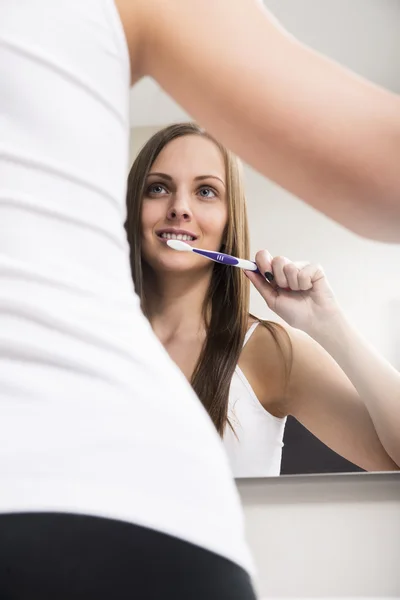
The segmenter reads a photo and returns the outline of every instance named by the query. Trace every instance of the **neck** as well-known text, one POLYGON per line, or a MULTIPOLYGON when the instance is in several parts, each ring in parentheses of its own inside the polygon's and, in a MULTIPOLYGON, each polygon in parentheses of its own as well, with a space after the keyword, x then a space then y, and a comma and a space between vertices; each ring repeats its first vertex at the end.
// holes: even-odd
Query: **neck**
POLYGON ((205 326, 203 308, 206 295, 211 281, 212 269, 201 272, 179 274, 167 273, 157 274, 153 272, 147 274, 145 287, 146 307, 146 313, 153 329, 160 341, 165 344, 169 339, 182 337, 199 338, 205 334, 205 326))

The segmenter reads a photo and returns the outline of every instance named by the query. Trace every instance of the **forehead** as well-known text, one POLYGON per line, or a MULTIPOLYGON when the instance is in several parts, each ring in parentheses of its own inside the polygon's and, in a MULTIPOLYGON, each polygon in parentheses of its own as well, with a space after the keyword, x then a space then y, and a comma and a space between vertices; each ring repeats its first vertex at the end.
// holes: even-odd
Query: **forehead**
POLYGON ((163 172, 170 175, 175 178, 183 176, 194 177, 201 175, 216 175, 225 181, 225 167, 223 157, 219 149, 214 142, 206 138, 195 135, 187 135, 173 140, 163 148, 153 165, 150 171, 156 171, 163 172))

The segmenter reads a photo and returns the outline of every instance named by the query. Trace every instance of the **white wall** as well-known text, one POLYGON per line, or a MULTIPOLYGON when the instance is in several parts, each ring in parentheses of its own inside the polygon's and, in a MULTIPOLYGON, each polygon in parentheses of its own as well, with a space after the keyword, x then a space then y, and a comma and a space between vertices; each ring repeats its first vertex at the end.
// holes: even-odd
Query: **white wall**
POLYGON ((352 598, 356 599, 400 598, 400 474, 352 474, 343 476, 308 476, 238 481, 238 486, 244 508, 247 536, 255 561, 258 573, 257 586, 261 599, 274 598, 352 598))
MULTIPOLYGON (((354 324, 373 345, 395 364, 399 364, 398 348, 400 331, 398 325, 400 316, 395 307, 400 306, 400 245, 385 245, 360 238, 334 223, 250 168, 246 166, 245 175, 251 237, 252 258, 260 248, 266 248, 274 255, 283 255, 293 260, 308 260, 322 264, 342 306, 354 324)), ((138 150, 158 128, 153 126, 132 129, 131 148, 131 159, 135 156, 138 150)), ((258 316, 279 320, 268 308, 254 289, 251 298, 251 308, 258 316)))

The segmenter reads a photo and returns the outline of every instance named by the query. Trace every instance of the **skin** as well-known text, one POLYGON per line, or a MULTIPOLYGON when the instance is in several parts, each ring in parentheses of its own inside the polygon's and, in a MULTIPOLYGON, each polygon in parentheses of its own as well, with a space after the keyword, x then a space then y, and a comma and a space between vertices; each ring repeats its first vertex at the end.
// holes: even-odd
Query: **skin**
MULTIPOLYGON (((264 249, 255 257, 261 272, 270 271, 275 275, 271 286, 262 276, 252 272, 245 273, 272 310, 287 322, 287 330, 293 347, 293 365, 289 381, 285 387, 281 357, 268 331, 259 326, 240 355, 239 364, 264 408, 276 416, 293 415, 321 440, 338 453, 366 470, 397 470, 400 463, 400 376, 383 358, 376 354, 348 323, 320 265, 293 262, 284 257, 273 257, 264 249)), ((156 334, 172 358, 190 381, 206 334, 201 314, 201 308, 211 276, 212 263, 192 254, 175 252, 159 239, 158 230, 171 227, 193 231, 199 237, 191 244, 213 250, 219 249, 227 219, 227 201, 223 184, 216 185, 217 180, 225 181, 224 165, 218 149, 213 142, 193 135, 175 140, 164 148, 150 171, 167 174, 171 179, 150 174, 142 212, 143 258, 151 267, 151 277, 146 291, 149 302, 149 319, 156 334), (200 182, 195 178, 213 175, 219 180, 207 177, 200 182)))
POLYGON ((354 74, 301 44, 287 33, 257 0, 167 0, 117 0, 131 58, 132 84, 145 75, 150 75, 201 124, 214 136, 260 172, 342 225, 363 236, 387 242, 400 242, 400 98, 354 74))

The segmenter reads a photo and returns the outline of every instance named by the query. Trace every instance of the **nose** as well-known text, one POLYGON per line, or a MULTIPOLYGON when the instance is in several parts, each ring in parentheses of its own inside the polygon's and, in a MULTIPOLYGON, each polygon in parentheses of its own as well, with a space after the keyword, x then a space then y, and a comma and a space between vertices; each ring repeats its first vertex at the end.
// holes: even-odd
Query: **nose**
POLYGON ((187 202, 182 199, 174 198, 174 200, 170 207, 169 207, 167 215, 167 219, 173 221, 181 221, 187 222, 191 221, 192 217, 191 210, 190 210, 187 202))

